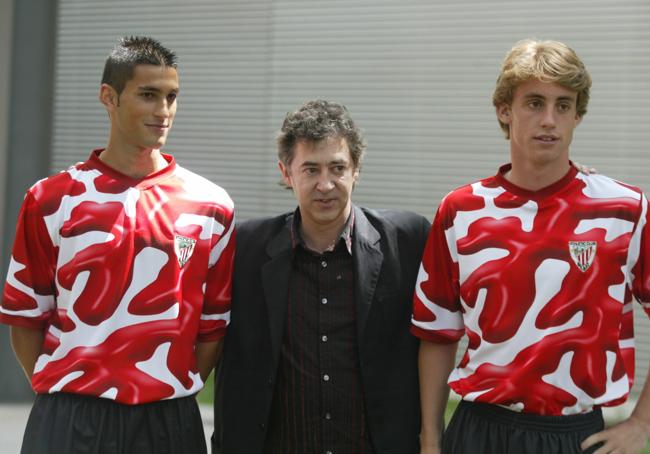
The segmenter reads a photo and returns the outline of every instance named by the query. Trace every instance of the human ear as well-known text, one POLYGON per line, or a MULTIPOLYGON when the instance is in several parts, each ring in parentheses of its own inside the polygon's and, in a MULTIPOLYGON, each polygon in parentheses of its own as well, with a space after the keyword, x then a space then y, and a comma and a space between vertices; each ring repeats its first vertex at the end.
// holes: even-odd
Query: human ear
POLYGON ((287 187, 292 187, 290 175, 288 167, 281 161, 278 161, 278 166, 282 176, 282 179, 284 183, 287 187))
POLYGON ((581 122, 583 117, 581 116, 583 115, 577 114, 576 115, 576 126, 578 126, 581 122))
POLYGON ((118 95, 114 88, 107 84, 103 84, 100 86, 99 97, 100 101, 106 108, 109 112, 119 105, 118 95))
POLYGON ((356 183, 359 177, 360 170, 359 167, 356 167, 353 172, 353 173, 352 177, 354 182, 356 183))
POLYGON ((502 123, 506 124, 510 124, 510 105, 504 103, 496 107, 496 113, 498 118, 501 122, 502 123))

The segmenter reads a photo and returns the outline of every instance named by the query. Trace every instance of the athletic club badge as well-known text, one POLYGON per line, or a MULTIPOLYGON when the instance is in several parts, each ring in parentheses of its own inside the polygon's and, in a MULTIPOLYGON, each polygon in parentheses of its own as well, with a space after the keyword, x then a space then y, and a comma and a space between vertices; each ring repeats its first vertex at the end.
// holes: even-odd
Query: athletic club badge
POLYGON ((178 262, 181 269, 190 258, 194 250, 194 248, 197 240, 179 235, 175 235, 174 249, 177 256, 178 262))
POLYGON ((596 254, 597 244, 595 241, 569 241, 569 249, 571 257, 580 270, 584 273, 592 264, 596 254))

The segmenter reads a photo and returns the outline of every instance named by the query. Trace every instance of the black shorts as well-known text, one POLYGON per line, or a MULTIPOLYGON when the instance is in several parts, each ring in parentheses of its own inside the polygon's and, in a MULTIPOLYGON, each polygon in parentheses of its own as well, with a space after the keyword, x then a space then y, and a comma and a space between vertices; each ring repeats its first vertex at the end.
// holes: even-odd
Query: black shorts
POLYGON ((587 451, 582 451, 580 445, 585 438, 604 429, 604 423, 600 407, 589 413, 566 416, 542 416, 515 412, 495 405, 480 403, 461 401, 452 418, 443 436, 442 454, 543 454, 582 454, 594 452, 599 445, 587 451))
POLYGON ((173 399, 138 405, 124 405, 108 399, 57 392, 53 394, 38 394, 28 420, 22 446, 21 454, 192 454, 207 454, 201 415, 194 396, 173 399))

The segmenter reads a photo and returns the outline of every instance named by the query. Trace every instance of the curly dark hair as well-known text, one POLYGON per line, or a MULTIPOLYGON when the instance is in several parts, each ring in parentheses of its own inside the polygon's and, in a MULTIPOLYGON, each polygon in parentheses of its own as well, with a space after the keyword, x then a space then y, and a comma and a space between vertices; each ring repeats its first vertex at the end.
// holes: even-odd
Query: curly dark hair
POLYGON ((177 58, 174 52, 166 48, 158 41, 150 37, 136 36, 122 37, 106 59, 103 73, 101 83, 110 85, 120 95, 128 81, 132 79, 135 66, 145 64, 159 66, 177 67, 177 58))
POLYGON ((361 131, 355 124, 345 106, 339 103, 322 100, 313 100, 305 103, 297 110, 286 115, 281 129, 277 137, 278 157, 286 166, 290 165, 293 158, 294 147, 297 142, 301 140, 312 142, 319 142, 330 137, 340 137, 346 139, 352 161, 356 169, 360 169, 362 159, 366 144, 361 131))

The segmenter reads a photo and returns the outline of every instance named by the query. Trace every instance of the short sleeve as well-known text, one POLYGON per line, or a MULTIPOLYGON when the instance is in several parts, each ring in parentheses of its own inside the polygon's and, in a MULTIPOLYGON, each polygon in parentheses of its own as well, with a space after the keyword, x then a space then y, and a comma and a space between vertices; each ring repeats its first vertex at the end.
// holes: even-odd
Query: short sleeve
POLYGON ((205 296, 199 327, 198 342, 205 342, 217 340, 224 336, 230 317, 232 277, 235 247, 235 220, 234 212, 231 208, 223 218, 224 229, 222 234, 213 236, 214 240, 211 249, 206 283, 205 296))
POLYGON ((55 274, 57 250, 53 244, 39 206, 31 190, 25 198, 19 214, 15 238, 0 309, 0 321, 4 323, 38 329, 44 327, 55 308, 56 295, 55 274))
POLYGON ((641 212, 637 224, 630 242, 628 258, 628 268, 631 272, 630 278, 632 291, 637 300, 642 303, 647 314, 650 315, 650 265, 648 261, 650 258, 650 212, 647 198, 643 194, 641 202, 641 212))
POLYGON ((421 339, 433 342, 446 343, 456 342, 464 335, 464 329, 460 303, 460 287, 458 273, 458 264, 450 250, 448 241, 454 241, 452 224, 453 220, 448 218, 444 199, 436 214, 428 236, 416 283, 414 297, 411 330, 412 334, 421 339))

